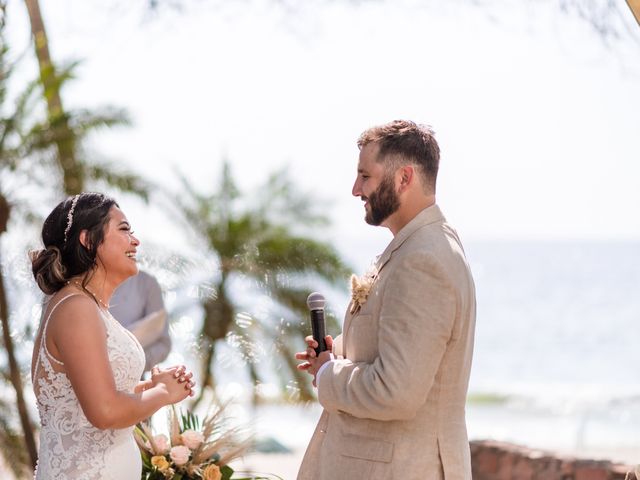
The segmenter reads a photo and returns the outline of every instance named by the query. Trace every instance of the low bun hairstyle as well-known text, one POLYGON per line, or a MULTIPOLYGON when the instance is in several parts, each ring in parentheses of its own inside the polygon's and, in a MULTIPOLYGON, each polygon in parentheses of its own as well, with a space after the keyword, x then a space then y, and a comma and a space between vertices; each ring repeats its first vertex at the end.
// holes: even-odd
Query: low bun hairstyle
POLYGON ((36 282, 42 291, 47 294, 52 294, 62 288, 66 282, 65 275, 65 269, 61 261, 61 253, 59 249, 53 245, 49 247, 35 252, 30 252, 30 256, 32 264, 32 268, 36 282))
POLYGON ((60 290, 70 278, 90 272, 96 265, 97 249, 104 239, 104 230, 109 221, 109 211, 114 206, 118 206, 114 199, 99 193, 82 193, 76 196, 71 196, 57 205, 45 220, 42 231, 42 240, 45 248, 30 253, 33 275, 40 289, 46 294, 50 295, 60 290), (86 231, 86 247, 80 241, 80 235, 81 231, 86 231))

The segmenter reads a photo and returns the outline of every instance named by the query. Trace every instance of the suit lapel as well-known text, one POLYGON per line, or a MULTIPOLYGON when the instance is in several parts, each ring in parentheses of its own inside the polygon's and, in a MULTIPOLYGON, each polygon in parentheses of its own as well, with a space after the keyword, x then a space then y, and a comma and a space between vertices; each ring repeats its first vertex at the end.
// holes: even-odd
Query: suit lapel
MULTIPOLYGON (((384 267, 390 260, 394 252, 400 248, 405 241, 419 229, 427 225, 441 221, 446 221, 440 209, 437 205, 433 205, 423 210, 406 225, 398 233, 389 244, 381 255, 376 259, 375 266, 378 277, 384 267)), ((346 344, 346 340, 351 322, 354 317, 358 315, 358 311, 354 314, 350 314, 352 302, 350 302, 347 308, 343 324, 343 338, 342 353, 345 358, 347 357, 346 344)))
POLYGON ((351 302, 350 302, 346 312, 343 324, 342 353, 342 357, 347 358, 347 333, 349 330, 350 325, 353 318, 358 313, 352 314, 350 313, 351 309, 351 302))
POLYGON ((441 221, 445 220, 441 211, 437 205, 433 205, 424 209, 417 215, 406 225, 396 235, 376 262, 376 266, 379 273, 387 262, 389 261, 393 253, 400 248, 405 241, 413 235, 416 231, 424 226, 441 221))

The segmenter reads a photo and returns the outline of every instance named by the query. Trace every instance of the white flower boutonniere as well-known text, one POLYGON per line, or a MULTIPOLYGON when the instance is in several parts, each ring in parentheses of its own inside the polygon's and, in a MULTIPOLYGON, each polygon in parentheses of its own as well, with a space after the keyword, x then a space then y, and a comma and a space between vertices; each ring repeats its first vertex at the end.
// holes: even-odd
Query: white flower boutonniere
POLYGON ((351 295, 352 299, 350 311, 350 314, 355 314, 365 303, 369 295, 371 289, 378 275, 377 267, 373 266, 362 276, 351 275, 351 295))

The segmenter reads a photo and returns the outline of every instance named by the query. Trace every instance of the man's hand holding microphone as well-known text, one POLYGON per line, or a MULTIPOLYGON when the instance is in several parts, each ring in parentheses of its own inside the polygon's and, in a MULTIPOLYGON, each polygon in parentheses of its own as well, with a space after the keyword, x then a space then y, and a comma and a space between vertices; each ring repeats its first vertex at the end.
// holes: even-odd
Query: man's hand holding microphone
POLYGON ((314 377, 313 385, 317 386, 316 382, 318 373, 323 365, 333 358, 332 352, 333 340, 331 336, 325 334, 325 326, 324 313, 325 299, 322 294, 315 292, 309 295, 307 302, 310 312, 310 318, 312 329, 312 335, 306 337, 307 348, 305 352, 297 352, 294 358, 305 361, 297 366, 298 369, 306 371, 314 377))

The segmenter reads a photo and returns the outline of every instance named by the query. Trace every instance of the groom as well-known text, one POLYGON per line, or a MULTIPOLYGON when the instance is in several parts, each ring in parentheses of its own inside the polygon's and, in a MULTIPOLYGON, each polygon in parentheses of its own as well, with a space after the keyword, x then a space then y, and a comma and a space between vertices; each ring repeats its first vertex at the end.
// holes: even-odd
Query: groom
POLYGON ((299 367, 313 375, 323 412, 306 452, 298 476, 298 480, 388 480, 392 479, 471 480, 470 456, 465 421, 465 403, 472 357, 475 321, 475 290, 468 264, 458 235, 446 221, 435 200, 436 182, 439 160, 439 148, 431 128, 408 121, 395 121, 366 131, 358 139, 360 153, 357 174, 352 193, 364 201, 366 223, 390 229, 394 238, 377 261, 375 271, 367 278, 355 281, 355 294, 345 317, 342 335, 333 340, 326 338, 333 353, 323 352, 317 358, 313 349, 317 344, 308 336, 308 350, 295 355, 303 362, 299 367))

